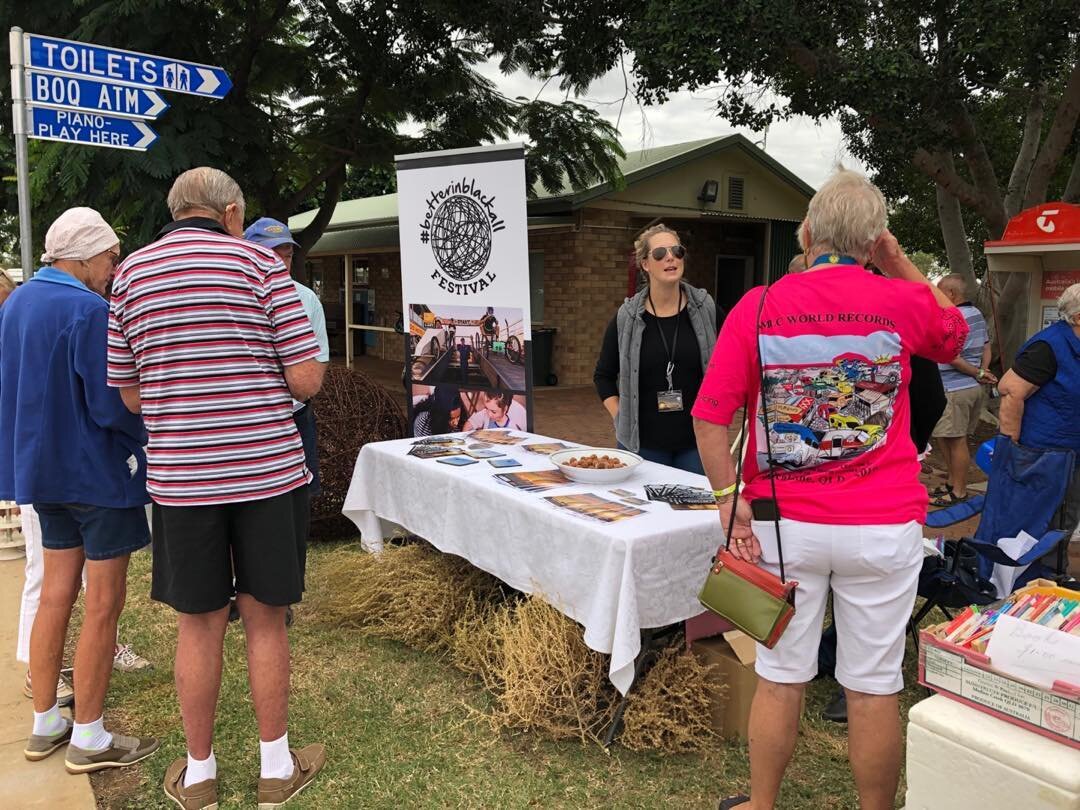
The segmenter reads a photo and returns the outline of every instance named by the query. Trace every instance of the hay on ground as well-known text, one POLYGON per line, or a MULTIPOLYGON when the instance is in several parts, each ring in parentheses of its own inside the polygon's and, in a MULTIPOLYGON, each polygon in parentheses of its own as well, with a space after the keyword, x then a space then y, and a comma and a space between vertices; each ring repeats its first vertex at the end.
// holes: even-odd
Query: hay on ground
POLYGON ((460 670, 479 679, 490 692, 499 695, 504 687, 503 675, 503 629, 512 618, 513 605, 508 603, 491 603, 471 598, 454 626, 450 641, 451 662, 460 670))
POLYGON ((643 679, 630 691, 620 743, 633 750, 660 750, 668 752, 688 752, 706 750, 716 741, 716 733, 712 725, 711 705, 715 690, 727 688, 716 683, 716 665, 704 663, 700 658, 678 646, 665 649, 643 679))
POLYGON ((395 640, 414 648, 431 651, 448 650, 455 623, 474 601, 492 599, 499 591, 499 581, 455 555, 440 553, 425 543, 419 542, 400 546, 387 546, 380 554, 367 554, 354 545, 334 551, 319 568, 308 589, 313 615, 322 622, 359 628, 373 636, 395 640))

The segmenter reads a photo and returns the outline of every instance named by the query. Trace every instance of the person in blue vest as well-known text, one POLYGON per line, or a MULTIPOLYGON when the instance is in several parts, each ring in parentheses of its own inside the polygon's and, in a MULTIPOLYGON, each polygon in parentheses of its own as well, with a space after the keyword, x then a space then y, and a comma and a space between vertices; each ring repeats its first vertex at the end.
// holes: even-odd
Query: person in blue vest
POLYGON ((464 338, 461 338, 457 348, 459 359, 460 377, 462 385, 468 385, 469 359, 472 349, 466 342, 464 338))
POLYGON ((126 409, 117 391, 106 385, 108 305, 105 297, 120 256, 119 238, 96 210, 72 207, 51 225, 45 237, 44 266, 0 308, 0 499, 32 505, 40 520, 44 567, 40 599, 29 643, 34 708, 33 729, 23 753, 29 761, 40 761, 66 744, 65 768, 73 774, 134 764, 154 753, 159 741, 110 733, 103 725, 103 706, 114 658, 117 621, 124 606, 129 555, 151 542, 146 515, 146 433, 141 418, 126 409), (56 689, 71 612, 82 582, 84 563, 86 580, 84 616, 75 655, 74 722, 60 714, 56 689))
POLYGON ((1067 288, 1058 301, 1059 320, 1032 336, 1021 348, 1012 366, 999 383, 1001 402, 999 415, 1001 432, 1024 446, 1039 448, 1068 448, 1076 451, 1078 460, 1062 505, 1053 527, 1075 533, 1080 525, 1080 282, 1067 288))

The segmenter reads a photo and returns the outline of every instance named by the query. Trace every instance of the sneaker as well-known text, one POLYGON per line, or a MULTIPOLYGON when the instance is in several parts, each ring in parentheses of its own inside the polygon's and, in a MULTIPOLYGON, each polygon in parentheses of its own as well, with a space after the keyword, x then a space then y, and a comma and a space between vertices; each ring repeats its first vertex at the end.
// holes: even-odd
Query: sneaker
POLYGON ((85 750, 69 744, 65 761, 65 768, 71 774, 86 773, 109 768, 124 767, 145 759, 158 749, 159 741, 154 738, 136 738, 113 733, 113 740, 110 747, 101 751, 85 750))
POLYGON ((30 735, 24 751, 25 758, 30 761, 40 761, 70 741, 73 727, 73 721, 67 718, 62 718, 65 725, 62 730, 53 735, 30 735))
POLYGON ((187 767, 187 757, 181 757, 174 761, 167 769, 164 780, 164 793, 183 810, 217 810, 218 805, 217 779, 209 779, 199 782, 188 787, 183 786, 187 767))
POLYGON ((324 744, 315 743, 300 749, 289 749, 295 766, 293 774, 287 779, 260 778, 258 784, 258 810, 271 810, 281 806, 309 785, 326 763, 326 753, 324 744))
POLYGON ((117 646, 115 651, 113 665, 114 670, 125 672, 131 672, 149 668, 153 665, 146 659, 137 654, 131 649, 130 645, 124 644, 117 646))
MULTIPOLYGON (((58 678, 56 694, 57 702, 60 707, 67 707, 73 704, 74 698, 74 692, 72 686, 62 674, 58 678)), ((33 699, 32 685, 29 671, 27 671, 24 682, 24 696, 30 699, 33 699)))

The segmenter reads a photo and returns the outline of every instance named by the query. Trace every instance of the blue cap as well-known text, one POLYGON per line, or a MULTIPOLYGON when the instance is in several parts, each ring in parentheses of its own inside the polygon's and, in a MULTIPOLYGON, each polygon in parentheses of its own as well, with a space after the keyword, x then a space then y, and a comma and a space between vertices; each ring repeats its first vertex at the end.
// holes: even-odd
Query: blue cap
POLYGON ((288 226, 281 222, 268 217, 263 217, 251 224, 244 232, 244 238, 271 249, 284 244, 291 244, 299 247, 298 243, 293 239, 288 226))

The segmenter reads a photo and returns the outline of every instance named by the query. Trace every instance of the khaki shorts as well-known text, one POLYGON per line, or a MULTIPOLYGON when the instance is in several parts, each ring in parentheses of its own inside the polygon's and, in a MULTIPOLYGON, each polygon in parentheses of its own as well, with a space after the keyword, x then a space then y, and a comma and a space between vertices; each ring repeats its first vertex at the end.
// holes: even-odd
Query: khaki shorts
POLYGON ((970 434, 976 426, 982 409, 984 393, 981 385, 946 393, 946 406, 941 418, 934 428, 932 436, 936 438, 964 437, 970 434))

